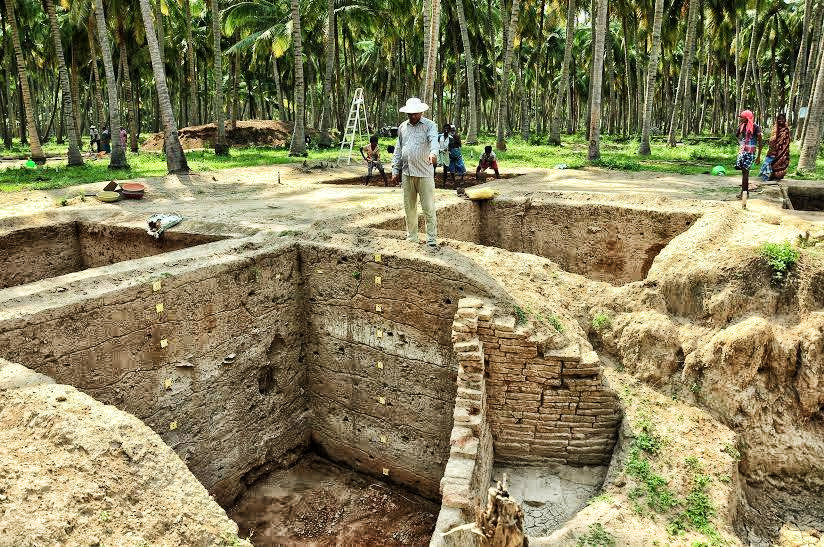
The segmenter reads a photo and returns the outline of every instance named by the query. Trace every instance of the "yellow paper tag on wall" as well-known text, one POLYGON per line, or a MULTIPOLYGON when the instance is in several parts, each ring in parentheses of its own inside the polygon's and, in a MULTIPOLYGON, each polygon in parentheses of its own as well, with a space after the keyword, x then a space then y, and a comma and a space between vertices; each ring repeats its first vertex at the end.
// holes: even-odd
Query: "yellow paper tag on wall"
POLYGON ((376 365, 377 368, 379 369, 383 369, 383 365, 384 366, 382 361, 378 361, 376 365))
POLYGON ((383 336, 383 331, 379 329, 376 332, 376 337, 378 338, 382 338, 383 336))
POLYGON ((164 310, 164 304, 162 303, 157 303, 156 306, 156 312, 158 313, 162 313, 164 310))
POLYGON ((160 342, 160 347, 162 348, 166 348, 168 345, 168 340, 166 339, 161 339, 160 342))
POLYGON ((170 378, 168 378, 164 380, 164 387, 167 389, 171 389, 172 385, 172 379, 170 378))
POLYGON ((382 468, 382 471, 383 475, 388 476, 389 474, 389 469, 387 468, 382 468))
POLYGON ((386 443, 387 441, 387 439, 385 435, 380 435, 380 437, 379 438, 381 443, 386 443))
POLYGON ((382 312, 382 305, 378 304, 376 304, 375 309, 375 311, 379 313, 382 312))
POLYGON ((377 399, 380 404, 386 404, 385 397, 381 396, 377 399))
POLYGON ((169 429, 172 430, 176 430, 178 426, 177 422, 176 421, 172 421, 169 426, 169 429))
POLYGON ((160 280, 159 280, 152 282, 152 287, 153 291, 157 292, 158 291, 161 289, 162 284, 160 280))
POLYGON ((380 263, 382 259, 381 254, 377 253, 374 256, 375 262, 376 262, 380 263))

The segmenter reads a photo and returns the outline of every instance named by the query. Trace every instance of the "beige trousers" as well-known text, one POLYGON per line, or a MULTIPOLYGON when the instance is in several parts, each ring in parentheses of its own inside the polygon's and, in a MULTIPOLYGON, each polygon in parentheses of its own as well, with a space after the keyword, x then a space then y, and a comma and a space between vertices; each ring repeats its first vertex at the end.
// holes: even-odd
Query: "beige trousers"
POLYGON ((434 202, 434 176, 424 177, 416 177, 403 174, 402 181, 407 232, 407 239, 411 241, 418 241, 418 224, 417 201, 419 195, 421 205, 426 221, 427 242, 436 242, 437 226, 434 202))

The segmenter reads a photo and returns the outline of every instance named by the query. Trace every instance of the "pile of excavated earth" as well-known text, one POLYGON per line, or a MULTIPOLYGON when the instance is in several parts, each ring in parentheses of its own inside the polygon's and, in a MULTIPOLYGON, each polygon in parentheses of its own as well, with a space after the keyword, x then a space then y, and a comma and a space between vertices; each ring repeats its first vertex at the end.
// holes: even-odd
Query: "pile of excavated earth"
POLYGON ((360 175, 355 170, 260 167, 146 180, 146 199, 106 205, 59 191, 14 193, 0 205, 0 545, 273 545, 282 544, 483 545, 527 538, 530 545, 695 544, 823 545, 824 531, 824 214, 782 209, 779 191, 752 196, 746 211, 713 178, 583 171, 524 170, 523 176, 487 183, 499 192, 492 200, 470 201, 443 189, 435 193, 441 247, 435 251, 405 240, 400 189, 339 184, 360 175), (764 257, 762 244, 788 242, 799 254, 784 273, 764 257), (185 220, 155 240, 144 228, 153 213, 178 213, 185 220))

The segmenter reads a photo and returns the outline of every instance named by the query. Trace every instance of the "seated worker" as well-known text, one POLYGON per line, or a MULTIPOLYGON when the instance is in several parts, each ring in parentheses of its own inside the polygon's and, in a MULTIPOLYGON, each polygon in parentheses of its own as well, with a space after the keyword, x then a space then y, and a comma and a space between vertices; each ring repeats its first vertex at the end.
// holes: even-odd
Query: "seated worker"
POLYGON ((378 144, 378 137, 374 135, 370 137, 370 143, 360 149, 361 154, 368 167, 368 172, 363 185, 368 185, 371 178, 373 169, 377 169, 383 178, 384 186, 387 186, 388 182, 380 157, 380 150, 378 144))
POLYGON ((485 146, 484 150, 484 154, 481 155, 479 159, 479 164, 476 170, 476 180, 478 180, 480 172, 483 172, 485 177, 486 170, 493 169, 496 179, 500 179, 499 171, 495 153, 492 150, 492 146, 485 146))
POLYGON ((454 133, 450 142, 449 156, 450 160, 449 165, 449 171, 454 186, 456 182, 455 177, 456 173, 460 175, 460 185, 463 186, 464 182, 464 178, 466 171, 462 154, 462 146, 460 134, 454 133))

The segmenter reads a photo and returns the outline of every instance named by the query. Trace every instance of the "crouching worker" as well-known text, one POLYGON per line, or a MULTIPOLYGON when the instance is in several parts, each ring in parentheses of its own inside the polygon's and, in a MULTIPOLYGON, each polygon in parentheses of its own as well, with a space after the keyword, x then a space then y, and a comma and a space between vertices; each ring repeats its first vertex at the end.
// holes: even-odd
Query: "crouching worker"
POLYGON ((378 137, 374 135, 370 137, 370 143, 360 149, 360 151, 362 156, 367 165, 368 170, 364 185, 368 185, 371 179, 373 169, 376 169, 380 174, 383 180, 384 186, 387 186, 388 180, 387 176, 384 171, 383 165, 380 159, 380 149, 378 145, 378 137))
POLYGON ((476 181, 482 176, 485 178, 487 170, 491 168, 494 171, 496 179, 500 179, 499 171, 496 156, 492 149, 492 146, 485 146, 484 153, 480 157, 478 166, 476 169, 476 181))

